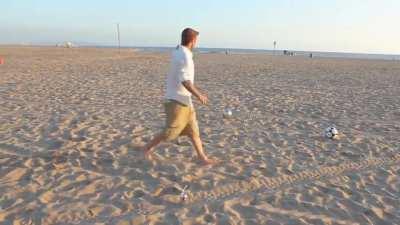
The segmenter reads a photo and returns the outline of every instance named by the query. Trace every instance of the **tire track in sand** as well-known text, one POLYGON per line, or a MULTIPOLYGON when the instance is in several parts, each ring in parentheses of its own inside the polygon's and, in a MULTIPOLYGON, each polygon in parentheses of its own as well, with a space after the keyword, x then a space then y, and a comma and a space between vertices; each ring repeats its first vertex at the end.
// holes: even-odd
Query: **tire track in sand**
POLYGON ((202 201, 216 200, 237 194, 256 191, 260 189, 274 190, 280 187, 286 186, 297 185, 307 181, 311 182, 317 180, 340 175, 344 173, 355 172, 359 172, 381 166, 394 164, 400 162, 400 152, 391 157, 373 158, 368 159, 358 162, 348 162, 335 166, 325 166, 312 170, 307 170, 291 175, 284 175, 272 178, 251 178, 247 180, 237 182, 216 187, 210 190, 206 190, 193 193, 189 191, 187 193, 187 198, 184 202, 184 204, 193 204, 202 201))

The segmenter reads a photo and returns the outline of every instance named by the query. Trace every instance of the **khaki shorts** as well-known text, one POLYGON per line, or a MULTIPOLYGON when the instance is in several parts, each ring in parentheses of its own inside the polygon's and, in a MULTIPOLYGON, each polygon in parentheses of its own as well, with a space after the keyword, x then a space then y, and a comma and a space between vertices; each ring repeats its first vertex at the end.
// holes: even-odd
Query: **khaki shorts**
POLYGON ((196 114, 193 108, 173 100, 169 100, 165 103, 166 121, 166 125, 163 131, 164 137, 166 141, 171 141, 175 139, 180 136, 186 135, 187 136, 199 136, 199 129, 196 117, 196 114))

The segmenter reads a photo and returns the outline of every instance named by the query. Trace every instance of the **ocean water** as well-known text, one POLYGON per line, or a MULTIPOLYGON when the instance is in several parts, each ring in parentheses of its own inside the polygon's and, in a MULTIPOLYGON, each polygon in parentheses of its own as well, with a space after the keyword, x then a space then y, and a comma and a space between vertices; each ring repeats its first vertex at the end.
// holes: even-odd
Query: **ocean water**
MULTIPOLYGON (((304 51, 288 51, 293 52, 295 57, 309 57, 311 53, 314 58, 336 58, 359 59, 363 59, 386 60, 391 60, 400 61, 400 55, 382 54, 351 53, 331 52, 304 51)), ((210 53, 219 54, 224 54, 228 51, 229 54, 255 54, 280 55, 284 55, 282 50, 272 50, 250 49, 240 49, 218 48, 198 48, 194 51, 201 54, 212 54, 210 53)), ((120 47, 123 48, 131 48, 139 51, 150 52, 167 52, 172 51, 175 47, 120 47)), ((96 47, 101 47, 100 45, 96 47)))
MULTIPOLYGON (((301 57, 309 57, 311 53, 314 58, 334 58, 357 59, 366 59, 385 60, 400 61, 400 55, 386 54, 377 54, 357 53, 335 52, 328 52, 306 51, 297 51, 287 50, 294 53, 294 56, 301 57)), ((283 56, 283 50, 276 50, 250 49, 224 48, 196 48, 195 52, 202 54, 226 54, 227 51, 230 54, 265 54, 270 55, 283 56)), ((125 46, 120 48, 128 49, 126 48, 135 49, 136 51, 153 52, 168 52, 172 51, 175 47, 139 47, 125 46)), ((111 48, 119 48, 114 46, 86 46, 88 47, 111 48)))

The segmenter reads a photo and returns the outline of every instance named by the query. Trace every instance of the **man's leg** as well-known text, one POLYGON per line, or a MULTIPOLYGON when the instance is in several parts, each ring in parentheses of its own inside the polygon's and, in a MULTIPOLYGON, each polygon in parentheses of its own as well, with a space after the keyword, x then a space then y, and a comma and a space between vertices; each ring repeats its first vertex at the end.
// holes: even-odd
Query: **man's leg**
POLYGON ((200 160, 206 164, 211 164, 215 163, 215 161, 211 159, 208 158, 204 152, 204 151, 201 139, 199 135, 192 135, 194 134, 190 135, 190 138, 195 149, 200 160))
POLYGON ((189 136, 199 158, 202 162, 206 164, 210 164, 215 163, 215 161, 208 158, 205 153, 204 151, 202 142, 200 136, 199 128, 196 117, 196 113, 195 113, 194 109, 192 109, 189 122, 186 128, 185 128, 183 132, 189 136))
POLYGON ((171 141, 177 138, 185 127, 187 123, 190 111, 189 107, 184 107, 177 103, 173 102, 165 103, 165 109, 167 118, 166 119, 166 128, 159 134, 155 137, 145 146, 143 150, 146 158, 151 159, 151 155, 154 151, 155 147, 163 141, 171 141))
POLYGON ((151 153, 154 151, 155 147, 163 141, 164 141, 165 137, 163 133, 160 133, 155 137, 145 146, 143 150, 146 158, 149 159, 151 159, 151 153))

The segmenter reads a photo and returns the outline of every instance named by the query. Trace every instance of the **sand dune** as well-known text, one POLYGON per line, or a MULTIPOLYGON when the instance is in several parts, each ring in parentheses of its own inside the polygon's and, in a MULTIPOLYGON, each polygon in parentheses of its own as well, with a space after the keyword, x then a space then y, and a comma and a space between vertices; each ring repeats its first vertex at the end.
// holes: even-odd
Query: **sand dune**
POLYGON ((162 128, 164 122, 163 99, 164 78, 168 68, 168 54, 136 52, 125 50, 120 54, 114 49, 73 49, 0 47, 0 54, 7 60, 0 68, 0 224, 300 224, 400 224, 400 151, 400 63, 393 61, 356 60, 247 55, 196 54, 196 83, 210 95, 210 106, 196 106, 202 135, 208 154, 223 161, 215 166, 200 166, 188 140, 184 138, 160 145, 153 161, 145 161, 138 149, 162 128), (334 123, 340 132, 339 140, 328 140, 321 135, 324 128, 334 123), (234 113, 232 119, 223 119, 222 112, 225 107, 231 107, 234 113), (182 202, 180 196, 182 188, 188 184, 188 200, 182 202))

